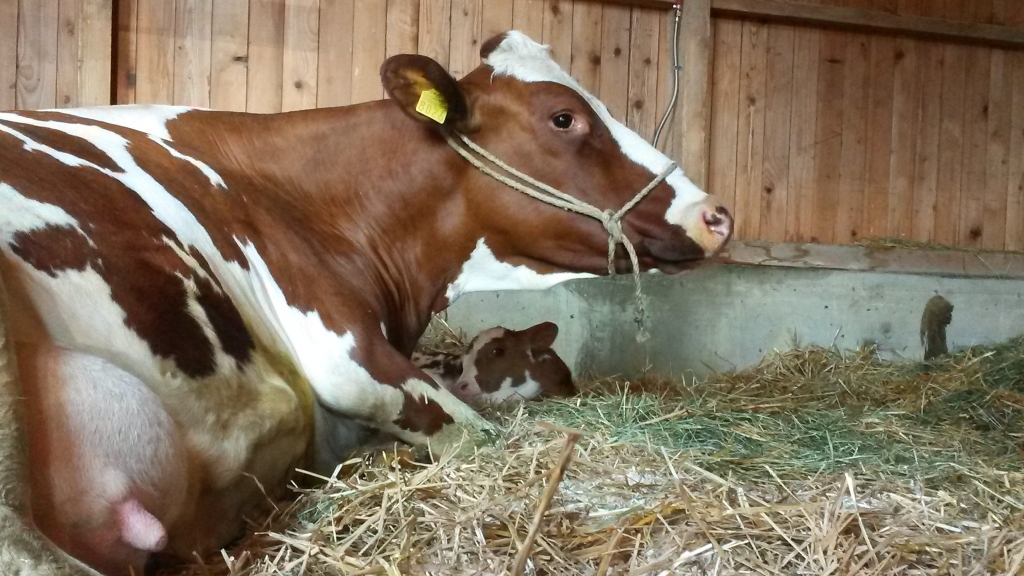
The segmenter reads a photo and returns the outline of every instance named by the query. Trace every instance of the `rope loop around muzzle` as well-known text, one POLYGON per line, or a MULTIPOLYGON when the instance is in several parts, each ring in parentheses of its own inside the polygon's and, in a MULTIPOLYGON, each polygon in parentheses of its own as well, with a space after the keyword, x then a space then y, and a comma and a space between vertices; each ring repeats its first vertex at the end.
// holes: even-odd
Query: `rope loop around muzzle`
POLYGON ((446 140, 455 151, 480 171, 501 183, 544 203, 596 219, 601 222, 608 235, 608 270, 610 275, 615 275, 615 251, 619 242, 623 245, 630 259, 636 294, 635 321, 638 327, 637 341, 642 343, 650 339, 645 327, 645 313, 642 295, 639 263, 635 248, 623 232, 622 223, 623 217, 678 167, 672 162, 646 186, 617 211, 603 210, 541 182, 511 167, 461 133, 456 133, 458 140, 449 133, 445 133, 446 140), (469 149, 507 174, 500 173, 472 154, 469 149))

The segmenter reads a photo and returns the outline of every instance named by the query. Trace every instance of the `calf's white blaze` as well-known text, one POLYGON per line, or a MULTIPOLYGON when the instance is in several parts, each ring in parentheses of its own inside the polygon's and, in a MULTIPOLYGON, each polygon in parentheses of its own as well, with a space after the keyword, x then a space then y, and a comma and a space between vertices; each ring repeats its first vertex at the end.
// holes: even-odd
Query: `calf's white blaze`
MULTIPOLYGON (((611 116, 605 105, 587 91, 551 58, 548 47, 539 44, 520 32, 512 30, 483 62, 492 67, 495 75, 510 76, 525 82, 553 82, 569 87, 584 97, 607 127, 624 155, 650 172, 652 179, 667 168, 671 160, 633 131, 611 116)), ((675 196, 664 216, 667 222, 683 227, 694 239, 704 238, 701 204, 708 196, 688 179, 681 168, 677 168, 665 180, 675 191, 675 196)))

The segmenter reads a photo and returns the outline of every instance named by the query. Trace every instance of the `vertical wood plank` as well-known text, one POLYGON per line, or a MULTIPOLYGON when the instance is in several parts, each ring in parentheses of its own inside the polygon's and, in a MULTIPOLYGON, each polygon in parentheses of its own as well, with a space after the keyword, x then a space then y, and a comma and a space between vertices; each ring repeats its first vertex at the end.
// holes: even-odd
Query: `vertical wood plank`
POLYGON ((175 2, 160 0, 138 0, 138 28, 136 78, 136 99, 137 103, 156 104, 168 104, 173 101, 174 39, 175 2))
POLYGON ((650 141, 659 119, 656 117, 658 81, 658 51, 660 32, 660 11, 640 8, 633 8, 631 20, 632 26, 630 47, 629 98, 626 124, 643 138, 650 141))
POLYGON ((736 185, 738 138, 738 128, 741 110, 746 111, 745 101, 741 109, 740 84, 742 59, 743 23, 737 20, 715 20, 713 74, 711 145, 708 192, 715 196, 736 215, 736 185))
POLYGON ((742 239, 758 238, 760 223, 760 200, 763 171, 763 156, 767 54, 766 50, 767 30, 762 22, 744 21, 743 28, 740 86, 739 117, 737 133, 736 191, 735 212, 737 236, 742 239))
POLYGON ((116 87, 115 104, 130 104, 135 102, 136 69, 137 65, 137 50, 138 0, 120 0, 117 4, 117 24, 118 28, 116 39, 117 46, 116 79, 116 87))
POLYGON ((420 0, 418 52, 432 58, 441 64, 445 69, 449 69, 450 55, 450 21, 452 10, 451 0, 420 0))
POLYGON ((601 71, 599 88, 597 94, 612 115, 621 122, 625 122, 628 103, 628 82, 624 81, 629 75, 630 21, 631 23, 630 7, 606 4, 603 12, 599 55, 601 71))
POLYGON ((543 36, 542 43, 550 46, 552 57, 564 70, 569 71, 571 62, 572 28, 574 4, 573 0, 545 0, 545 10, 543 36))
POLYGON ((450 72, 455 78, 460 79, 478 66, 480 62, 479 51, 481 41, 480 37, 482 29, 482 0, 452 0, 450 72))
POLYGON ((82 57, 79 65, 78 96, 79 105, 84 106, 106 105, 111 103, 113 16, 114 5, 111 0, 81 0, 81 31, 79 39, 79 52, 82 57))
POLYGON ((418 49, 420 4, 418 0, 388 0, 387 5, 386 58, 399 54, 416 54, 418 49))
POLYGON ((915 164, 914 206, 912 220, 912 237, 916 240, 924 242, 933 242, 935 234, 935 220, 937 196, 939 145, 941 126, 941 83, 935 82, 936 77, 941 78, 941 72, 944 67, 942 45, 928 42, 918 42, 920 85, 920 116, 915 164))
POLYGON ((282 97, 283 55, 284 3, 277 0, 249 0, 249 57, 248 61, 246 110, 250 112, 263 113, 272 113, 281 111, 282 97))
POLYGON ((18 40, 16 102, 16 107, 20 109, 32 109, 53 108, 56 103, 56 84, 58 5, 58 0, 19 0, 17 35, 18 40))
POLYGON ((599 94, 601 73, 602 4, 594 2, 579 2, 574 6, 570 66, 570 74, 579 81, 583 88, 594 94, 599 94))
POLYGON ((213 109, 236 111, 244 111, 246 107, 246 93, 248 50, 248 36, 249 16, 248 3, 237 0, 213 0, 212 17, 211 69, 210 88, 210 104, 213 109))
POLYGON ((1009 250, 1024 251, 1024 52, 1011 52, 1009 56, 1012 73, 1012 92, 1009 159, 1005 248, 1009 250))
MULTIPOLYGON (((708 143, 707 129, 710 110, 707 97, 711 68, 711 0, 689 0, 683 5, 681 34, 683 67, 682 78, 680 126, 682 132, 681 159, 683 169, 697 186, 703 189, 707 187, 708 143)), ((788 141, 788 129, 785 136, 788 141)))
POLYGON ((835 242, 848 243, 858 239, 863 233, 863 220, 865 187, 867 108, 869 96, 869 51, 868 38, 863 35, 851 35, 847 41, 844 63, 844 94, 840 165, 839 197, 837 207, 835 242))
POLYGON ((786 236, 787 209, 789 194, 789 159, 794 69, 794 53, 795 31, 791 26, 769 25, 767 29, 767 66, 763 176, 760 213, 759 238, 774 241, 784 241, 786 236))
POLYGON ((487 0, 483 5, 481 43, 482 43, 499 34, 506 32, 512 28, 513 24, 513 0, 487 0))
POLYGON ((209 107, 210 101, 212 14, 212 0, 176 0, 175 17, 175 41, 173 99, 174 104, 204 107, 209 107))
MULTIPOLYGON (((943 71, 941 89, 940 133, 935 222, 935 242, 951 246, 958 242, 959 216, 962 179, 964 131, 967 46, 948 44, 943 47, 943 71)), ((943 7, 942 17, 952 20, 964 20, 965 4, 957 0, 947 0, 943 7)))
POLYGON ((892 145, 888 210, 887 236, 908 237, 912 235, 913 202, 913 189, 915 178, 917 136, 920 116, 920 95, 917 50, 916 41, 900 37, 896 41, 894 84, 894 93, 892 145))
POLYGON ((995 48, 991 53, 991 65, 988 114, 988 135, 986 179, 983 214, 984 222, 982 245, 985 249, 1003 250, 1006 238, 1006 223, 1010 136, 1012 113, 1010 106, 1013 99, 1012 90, 1012 71, 1007 64, 1007 51, 995 48))
POLYGON ((980 47, 970 47, 967 56, 967 77, 965 97, 965 115, 962 183, 961 190, 960 217, 958 246, 982 247, 984 228, 984 204, 986 185, 988 146, 988 120, 991 56, 992 49, 980 47))
POLYGON ((896 47, 894 37, 876 36, 870 39, 870 69, 868 115, 866 138, 866 155, 865 207, 862 237, 879 237, 887 235, 888 207, 891 166, 895 56, 896 47))
POLYGON ((799 28, 795 32, 794 74, 792 107, 795 112, 791 116, 790 140, 789 195, 786 214, 786 241, 809 241, 813 234, 813 215, 816 177, 815 161, 817 126, 819 56, 821 32, 813 29, 799 28))
POLYGON ((814 242, 831 243, 835 241, 840 179, 845 75, 844 65, 847 35, 841 32, 823 31, 820 42, 819 60, 817 118, 815 160, 815 193, 811 225, 812 235, 810 240, 814 242))
POLYGON ((285 6, 283 63, 282 110, 286 111, 315 108, 317 101, 318 72, 319 24, 319 0, 286 0, 285 6))
POLYGON ((0 3, 0 110, 13 110, 16 106, 17 65, 18 23, 18 2, 7 1, 0 3))
POLYGON ((386 48, 386 0, 359 0, 354 4, 353 27, 353 43, 352 103, 358 103, 382 99, 384 95, 379 75, 379 70, 385 56, 386 48))
POLYGON ((513 13, 513 28, 522 32, 534 40, 539 42, 543 39, 544 21, 544 0, 514 0, 513 13))
POLYGON ((78 95, 78 86, 79 76, 78 64, 81 59, 79 37, 83 29, 81 25, 81 0, 59 0, 58 12, 56 77, 56 106, 62 108, 79 106, 78 95))
POLYGON ((354 0, 320 0, 320 36, 318 58, 317 107, 343 106, 351 103, 352 95, 353 44, 354 0))

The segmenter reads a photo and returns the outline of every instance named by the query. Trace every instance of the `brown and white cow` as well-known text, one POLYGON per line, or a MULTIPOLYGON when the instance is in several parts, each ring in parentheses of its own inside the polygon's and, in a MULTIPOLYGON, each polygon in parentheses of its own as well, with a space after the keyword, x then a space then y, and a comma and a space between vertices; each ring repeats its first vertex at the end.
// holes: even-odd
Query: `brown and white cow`
MULTIPOLYGON (((431 316, 465 292, 501 289, 535 289, 607 272, 608 234, 602 223, 534 200, 487 176, 454 152, 444 135, 462 134, 521 172, 602 210, 617 210, 670 166, 670 160, 609 115, 608 110, 559 68, 545 48, 512 31, 484 44, 482 65, 457 82, 430 58, 402 54, 386 61, 380 73, 390 99, 348 107, 261 116, 164 106, 135 106, 0 114, 0 272, 6 285, 11 334, 29 366, 39 360, 65 363, 50 375, 72 388, 83 354, 109 383, 140 382, 153 393, 174 431, 166 433, 145 413, 127 408, 108 416, 112 430, 150 430, 142 450, 186 450, 188 486, 180 503, 157 502, 143 511, 164 524, 169 551, 208 553, 239 532, 244 514, 265 499, 261 486, 276 494, 293 468, 318 453, 321 467, 330 466, 371 427, 414 444, 488 426, 476 413, 417 369, 408 358, 431 316), (426 93, 433 96, 432 119, 417 111, 426 93)), ((642 268, 677 272, 719 251, 732 232, 729 213, 676 169, 623 217, 622 232, 634 245, 642 268)), ((71 435, 67 449, 92 468, 123 472, 135 463, 103 461, 83 437, 71 435)), ((146 470, 125 494, 161 489, 178 481, 146 470)), ((20 372, 23 389, 40 388, 29 369, 20 372)), ((620 249, 613 266, 626 272, 630 261, 620 249)), ((30 439, 30 463, 45 462, 30 439)), ((41 435, 39 422, 28 421, 29 434, 41 435)), ((88 405, 64 404, 67 410, 92 410, 88 405)))

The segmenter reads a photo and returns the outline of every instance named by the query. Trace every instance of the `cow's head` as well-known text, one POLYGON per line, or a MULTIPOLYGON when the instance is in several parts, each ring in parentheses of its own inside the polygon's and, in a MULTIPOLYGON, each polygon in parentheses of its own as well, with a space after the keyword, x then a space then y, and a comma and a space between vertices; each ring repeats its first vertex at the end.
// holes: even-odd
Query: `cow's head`
MULTIPOLYGON (((382 67, 382 79, 390 96, 412 117, 444 134, 462 133, 508 165, 548 185, 603 210, 618 210, 668 167, 671 160, 610 115, 606 107, 586 91, 551 59, 548 48, 515 31, 487 40, 481 51, 483 64, 458 82, 438 64, 425 56, 402 55, 391 58, 382 67), (431 99, 443 101, 444 118, 430 111, 431 99)), ((508 188, 473 168, 474 185, 465 188, 465 210, 478 225, 488 250, 499 262, 526 266, 543 274, 559 270, 593 273, 607 272, 607 232, 599 221, 555 208, 508 188)), ((635 245, 642 268, 675 272, 720 250, 732 234, 732 219, 724 205, 698 188, 677 168, 624 217, 623 232, 635 245)), ((620 245, 615 264, 620 271, 629 269, 628 257, 620 245)))

